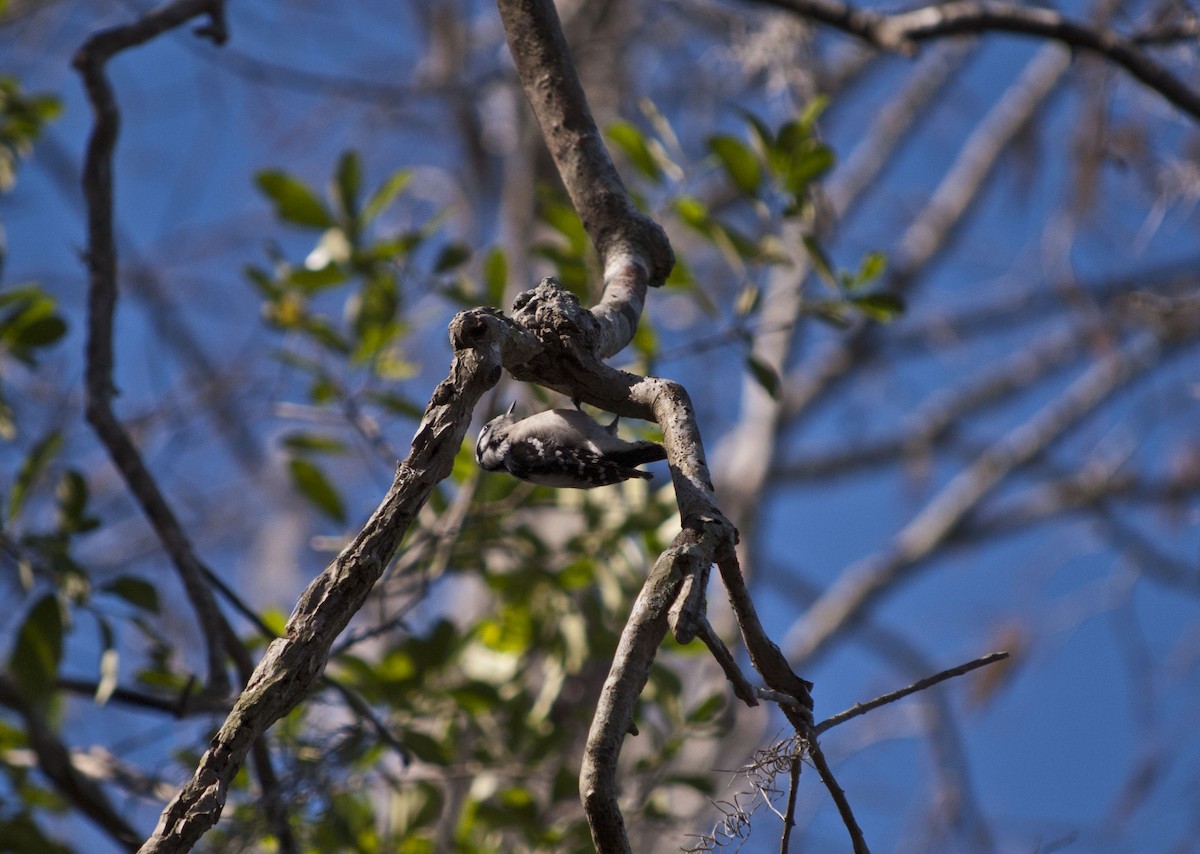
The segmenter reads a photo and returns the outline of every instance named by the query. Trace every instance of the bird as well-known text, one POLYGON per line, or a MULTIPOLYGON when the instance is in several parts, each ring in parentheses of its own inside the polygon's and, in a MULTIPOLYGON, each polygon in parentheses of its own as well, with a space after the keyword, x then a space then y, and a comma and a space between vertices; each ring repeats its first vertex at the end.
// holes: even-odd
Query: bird
POLYGON ((503 471, 528 482, 552 487, 586 489, 618 483, 632 479, 652 479, 652 473, 639 470, 637 466, 666 459, 666 449, 659 443, 645 440, 625 441, 616 436, 619 415, 606 427, 578 409, 552 409, 518 419, 514 416, 515 402, 505 413, 490 420, 480 431, 475 448, 475 457, 485 471, 503 471))

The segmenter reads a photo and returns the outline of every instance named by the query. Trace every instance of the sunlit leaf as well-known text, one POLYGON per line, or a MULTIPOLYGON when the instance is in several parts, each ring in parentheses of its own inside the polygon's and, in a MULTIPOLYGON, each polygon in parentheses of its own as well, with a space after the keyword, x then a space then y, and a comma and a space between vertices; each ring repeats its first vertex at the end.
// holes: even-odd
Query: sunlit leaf
POLYGON ((296 177, 280 170, 265 170, 257 173, 256 180, 259 187, 274 203, 277 215, 285 221, 301 226, 317 228, 328 228, 334 224, 332 217, 316 193, 306 184, 296 177))
POLYGON ((756 285, 752 283, 747 283, 739 294, 734 306, 735 314, 739 317, 744 317, 750 314, 758 307, 761 295, 761 289, 756 285))
POLYGON ((402 169, 392 173, 376 191, 372 194, 363 210, 361 219, 365 223, 371 222, 381 213, 390 206, 411 181, 412 175, 410 170, 402 169))
POLYGON ((99 705, 105 705, 116 689, 118 684, 120 657, 115 645, 115 639, 111 628, 106 620, 101 619, 99 623, 102 639, 102 650, 99 665, 99 677, 94 697, 95 702, 99 705))
POLYGON ((885 253, 873 251, 866 254, 861 261, 859 270, 855 278, 856 287, 871 283, 880 277, 886 269, 887 261, 885 253))
POLYGON ((873 319, 880 322, 889 322, 904 311, 904 301, 898 296, 892 293, 881 292, 877 293, 864 294, 851 297, 850 301, 864 313, 873 319))
POLYGON ((507 285, 508 271, 507 257, 501 248, 497 247, 489 251, 483 260, 483 278, 486 294, 490 305, 499 306, 502 302, 507 285))
POLYGON ((707 236, 710 229, 709 213, 707 207, 701 200, 691 196, 682 196, 675 200, 674 207, 676 213, 684 223, 707 236))

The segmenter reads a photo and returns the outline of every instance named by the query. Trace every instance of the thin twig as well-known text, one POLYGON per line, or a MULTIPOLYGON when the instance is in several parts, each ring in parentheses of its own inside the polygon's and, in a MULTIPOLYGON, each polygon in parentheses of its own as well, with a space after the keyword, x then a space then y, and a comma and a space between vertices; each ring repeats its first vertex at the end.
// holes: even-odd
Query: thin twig
POLYGON ((801 758, 798 753, 793 759, 789 774, 789 785, 786 808, 784 816, 784 827, 780 843, 780 854, 789 854, 791 833, 796 824, 795 817, 797 796, 801 767, 801 758))
POLYGON ((736 697, 752 707, 758 705, 756 689, 748 682, 730 651, 723 641, 716 633, 708 619, 704 617, 700 623, 697 635, 706 645, 729 681, 736 697))
POLYGON ((855 854, 869 854, 869 848, 854 815, 848 800, 836 780, 815 737, 808 745, 808 754, 837 807, 840 816, 850 835, 855 854))
POLYGON ((28 742, 36 756, 38 768, 64 798, 75 806, 125 850, 135 850, 140 836, 113 806, 104 790, 92 780, 79 773, 72 762, 70 752, 50 726, 44 708, 39 708, 23 697, 19 688, 9 677, 0 673, 0 704, 14 711, 23 721, 28 742))
POLYGON ((1010 653, 1003 651, 998 651, 946 670, 920 680, 904 688, 885 694, 865 703, 857 704, 851 708, 825 719, 814 728, 817 735, 856 717, 952 678, 963 675, 977 669, 1008 658, 1010 653))
POLYGON ((113 160, 120 120, 118 104, 106 74, 106 63, 117 53, 143 43, 194 18, 208 15, 213 24, 204 34, 219 44, 225 40, 222 0, 178 0, 151 12, 126 26, 105 30, 90 37, 74 57, 74 66, 80 72, 95 119, 87 148, 82 181, 88 216, 87 264, 89 275, 88 322, 85 380, 87 395, 86 415, 171 558, 198 619, 206 648, 208 689, 215 694, 228 694, 231 685, 225 669, 224 620, 204 576, 205 571, 183 529, 127 432, 111 409, 116 390, 114 383, 113 325, 117 298, 117 259, 113 221, 113 160))

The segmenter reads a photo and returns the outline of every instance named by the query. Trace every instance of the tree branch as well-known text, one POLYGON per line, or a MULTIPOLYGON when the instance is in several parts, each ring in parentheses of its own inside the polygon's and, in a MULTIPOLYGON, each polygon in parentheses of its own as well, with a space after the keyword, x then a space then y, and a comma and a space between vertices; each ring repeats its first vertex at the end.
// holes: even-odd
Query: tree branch
POLYGON ((354 615, 393 556, 406 531, 436 484, 449 475, 478 399, 499 380, 502 360, 524 361, 537 345, 491 311, 480 309, 460 313, 451 324, 451 339, 456 352, 449 375, 435 390, 416 433, 410 454, 398 467, 393 484, 361 532, 304 591, 285 628, 286 636, 271 643, 189 782, 163 811, 157 829, 141 848, 142 853, 187 851, 219 818, 232 780, 255 739, 296 705, 318 681, 327 661, 332 643, 354 615))
POLYGON ((1129 345, 1099 361, 1072 383, 1063 393, 1027 421, 996 442, 953 479, 894 537, 889 547, 849 567, 796 624, 787 647, 793 660, 808 660, 842 632, 886 590, 905 578, 957 529, 961 522, 1012 470, 1034 458, 1131 379, 1157 362, 1162 344, 1155 336, 1139 334, 1129 345))
POLYGON ((589 109, 552 0, 499 0, 498 5, 512 56, 526 94, 569 197, 602 261, 606 294, 592 312, 601 325, 596 354, 604 359, 622 350, 632 338, 643 308, 647 287, 661 286, 674 264, 674 256, 663 228, 638 210, 621 181, 589 109))
POLYGON ((22 720, 39 769, 61 794, 126 850, 136 850, 140 836, 125 820, 113 806, 102 788, 93 781, 79 773, 72 762, 70 752, 48 725, 44 709, 38 708, 23 698, 16 684, 6 675, 0 673, 0 703, 16 712, 22 720))
POLYGON ((852 35, 879 49, 909 54, 915 52, 917 43, 955 35, 1001 32, 1028 36, 1058 42, 1071 48, 1089 51, 1118 66, 1195 120, 1200 120, 1200 96, 1144 50, 1136 38, 1129 38, 1107 27, 1088 25, 1074 21, 1051 9, 980 0, 959 0, 939 5, 932 5, 890 15, 856 7, 833 0, 754 0, 759 3, 784 9, 852 35))
POLYGON ((113 221, 113 157, 120 125, 119 109, 105 70, 108 61, 119 52, 141 44, 196 17, 208 16, 212 22, 202 33, 220 45, 226 38, 222 0, 176 0, 125 26, 105 30, 91 36, 74 56, 74 66, 81 74, 95 120, 87 148, 82 180, 87 209, 88 235, 86 258, 89 273, 88 336, 86 351, 86 415, 174 563, 197 618, 206 647, 208 671, 207 685, 212 694, 227 695, 231 686, 225 668, 224 641, 226 634, 223 619, 205 577, 207 571, 197 557, 182 527, 145 464, 139 452, 112 409, 112 399, 117 391, 113 382, 113 326, 117 297, 117 259, 113 221))
POLYGON ((1009 652, 999 651, 981 657, 922 679, 906 687, 883 695, 865 703, 860 703, 817 724, 814 730, 818 735, 849 720, 928 688, 947 680, 970 672, 974 670, 1008 658, 1009 652))

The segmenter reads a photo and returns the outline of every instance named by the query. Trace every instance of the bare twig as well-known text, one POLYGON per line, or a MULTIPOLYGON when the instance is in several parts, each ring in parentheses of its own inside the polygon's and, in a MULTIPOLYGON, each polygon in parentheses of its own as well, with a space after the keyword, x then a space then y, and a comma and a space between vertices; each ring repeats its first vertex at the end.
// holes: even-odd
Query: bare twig
POLYGON ((792 830, 796 825, 795 818, 797 795, 801 768, 801 758, 797 755, 793 760, 789 775, 789 785, 786 806, 783 823, 784 827, 780 842, 780 854, 788 854, 790 847, 790 842, 792 830))
POLYGON ((848 800, 839 785, 816 739, 810 740, 808 754, 831 796, 850 835, 855 854, 869 854, 869 848, 860 827, 859 828, 848 800))
POLYGON ((963 675, 977 669, 1008 658, 1009 652, 999 651, 981 657, 922 679, 906 687, 883 695, 865 703, 861 703, 828 718, 816 725, 815 732, 819 735, 834 727, 854 718, 950 679, 963 675))
POLYGON ((748 681, 737 664, 732 654, 706 618, 701 623, 698 636, 706 645, 729 681, 736 697, 751 707, 758 705, 758 692, 748 681))

